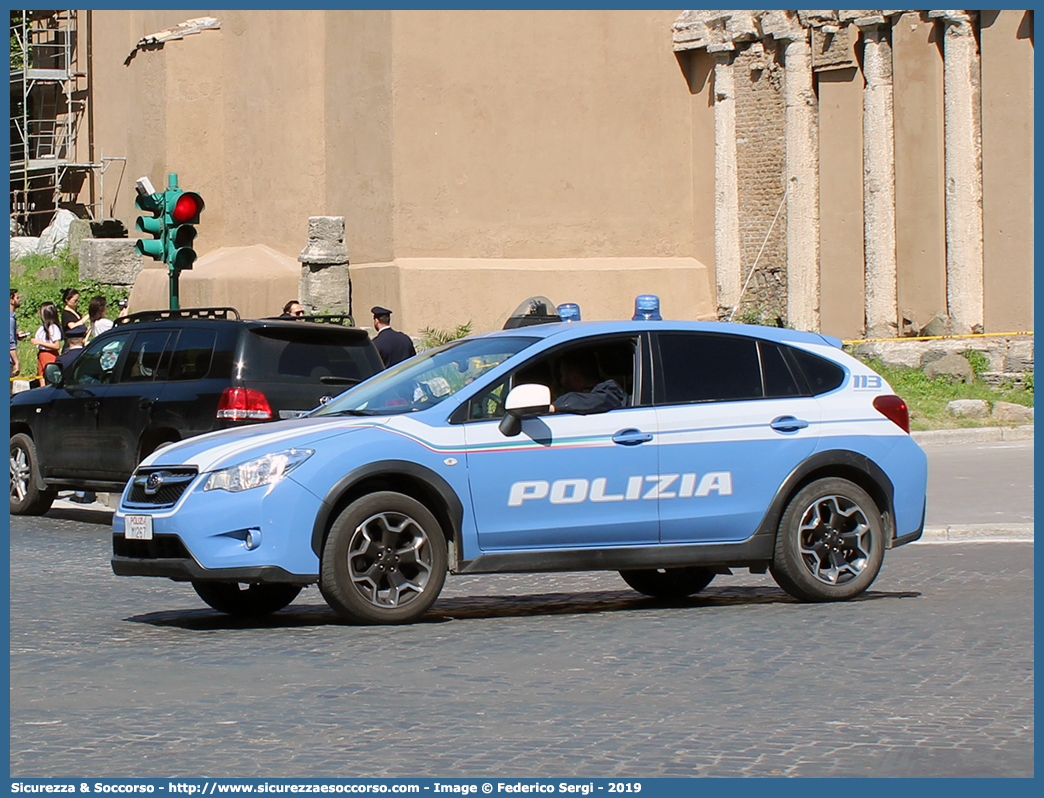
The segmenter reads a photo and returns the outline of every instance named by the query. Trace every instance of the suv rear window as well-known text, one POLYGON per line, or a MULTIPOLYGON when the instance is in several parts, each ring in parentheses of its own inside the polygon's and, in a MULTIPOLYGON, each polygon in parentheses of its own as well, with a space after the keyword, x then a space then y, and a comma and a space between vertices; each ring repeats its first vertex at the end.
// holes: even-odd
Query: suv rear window
POLYGON ((246 382, 286 382, 344 384, 360 382, 382 370, 383 365, 376 351, 365 334, 352 333, 333 327, 319 330, 267 328, 252 329, 246 337, 241 378, 246 382))

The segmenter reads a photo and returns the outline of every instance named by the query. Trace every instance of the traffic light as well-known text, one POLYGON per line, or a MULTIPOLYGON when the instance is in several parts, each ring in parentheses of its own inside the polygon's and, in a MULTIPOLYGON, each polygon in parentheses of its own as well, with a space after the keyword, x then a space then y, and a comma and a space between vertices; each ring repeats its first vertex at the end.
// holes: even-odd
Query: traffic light
POLYGON ((205 207, 202 197, 197 193, 184 191, 177 186, 177 174, 169 174, 167 190, 156 193, 147 176, 136 181, 138 194, 135 203, 137 208, 152 216, 140 215, 136 222, 136 228, 151 235, 154 240, 139 239, 135 246, 139 253, 167 263, 170 281, 170 309, 178 309, 178 276, 181 270, 192 269, 196 256, 193 246, 196 235, 195 225, 205 207))
POLYGON ((138 252, 156 260, 165 261, 165 251, 163 215, 163 193, 153 193, 151 182, 146 178, 141 178, 137 184, 138 194, 135 201, 136 208, 151 215, 143 215, 138 217, 136 221, 136 229, 151 235, 156 240, 139 239, 135 245, 138 252))
POLYGON ((169 188, 164 194, 164 241, 166 252, 166 261, 171 269, 178 271, 192 268, 197 256, 192 246, 197 232, 193 225, 198 224, 200 213, 206 207, 199 194, 194 192, 185 192, 175 188, 169 188))

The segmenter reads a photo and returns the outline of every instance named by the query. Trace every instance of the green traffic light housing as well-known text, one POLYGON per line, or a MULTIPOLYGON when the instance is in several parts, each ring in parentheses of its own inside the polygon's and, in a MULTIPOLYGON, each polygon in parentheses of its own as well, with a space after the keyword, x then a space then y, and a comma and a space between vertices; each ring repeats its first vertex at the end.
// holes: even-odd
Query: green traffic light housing
POLYGON ((196 231, 193 225, 197 224, 206 204, 198 193, 184 191, 178 187, 177 175, 172 173, 168 177, 167 190, 156 193, 147 177, 140 178, 137 183, 138 195, 135 202, 136 207, 145 213, 137 218, 136 228, 152 236, 154 240, 139 239, 135 246, 138 252, 167 264, 170 278, 170 309, 177 309, 179 305, 178 292, 178 275, 183 270, 192 269, 197 256, 193 247, 196 231))
POLYGON ((162 215, 163 201, 164 197, 163 193, 139 193, 135 201, 135 206, 140 210, 151 215, 140 215, 136 221, 136 229, 152 236, 156 240, 139 239, 135 246, 138 252, 159 261, 165 261, 164 226, 162 215))

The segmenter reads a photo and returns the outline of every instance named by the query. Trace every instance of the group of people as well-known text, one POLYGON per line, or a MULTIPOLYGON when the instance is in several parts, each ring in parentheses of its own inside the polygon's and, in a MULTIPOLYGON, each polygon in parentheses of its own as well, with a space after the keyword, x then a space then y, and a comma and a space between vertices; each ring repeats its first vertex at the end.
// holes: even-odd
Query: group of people
MULTIPOLYGON (((79 311, 80 291, 75 288, 66 288, 61 293, 62 310, 53 302, 43 302, 39 309, 40 325, 32 336, 31 342, 37 349, 37 374, 42 375, 46 364, 60 362, 66 365, 74 359, 78 352, 88 341, 112 328, 115 322, 107 317, 108 307, 106 297, 99 295, 90 299, 86 314, 79 311)), ((21 299, 16 288, 11 288, 11 376, 17 376, 21 369, 18 357, 17 341, 27 336, 17 330, 16 310, 21 306, 21 299)), ((120 310, 120 316, 125 315, 127 311, 124 305, 120 310)))

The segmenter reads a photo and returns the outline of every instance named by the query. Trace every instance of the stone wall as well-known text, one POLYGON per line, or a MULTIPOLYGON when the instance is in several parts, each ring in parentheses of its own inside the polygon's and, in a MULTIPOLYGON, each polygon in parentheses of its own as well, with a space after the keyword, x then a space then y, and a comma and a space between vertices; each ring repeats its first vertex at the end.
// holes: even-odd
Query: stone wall
POLYGON ((877 359, 889 366, 915 368, 921 368, 948 355, 959 354, 969 351, 979 352, 989 359, 989 370, 978 376, 988 383, 998 385, 1003 383, 1022 384, 1025 374, 1034 370, 1034 336, 950 338, 922 341, 898 341, 858 343, 849 348, 856 357, 877 359))
POLYGON ((756 262, 758 270, 752 275, 738 315, 746 311, 761 314, 768 323, 777 316, 786 319, 786 209, 779 209, 785 191, 783 176, 785 168, 784 105, 782 93, 783 70, 776 42, 754 42, 736 55, 733 64, 736 98, 737 169, 740 225, 741 275, 745 282, 756 262))

